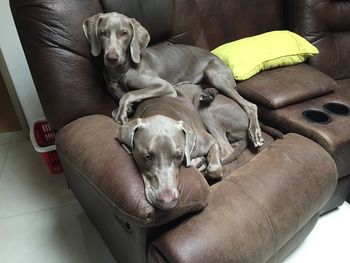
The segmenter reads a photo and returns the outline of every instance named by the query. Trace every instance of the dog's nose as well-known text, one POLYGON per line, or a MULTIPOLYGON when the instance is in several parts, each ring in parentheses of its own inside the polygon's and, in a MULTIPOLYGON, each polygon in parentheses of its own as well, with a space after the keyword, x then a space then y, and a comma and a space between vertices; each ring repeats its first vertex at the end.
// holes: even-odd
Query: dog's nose
POLYGON ((114 51, 111 51, 107 53, 106 57, 109 63, 113 64, 117 63, 119 59, 119 55, 114 51))
POLYGON ((158 200, 163 209, 170 209, 176 206, 178 199, 178 192, 175 190, 165 190, 158 196, 158 200))

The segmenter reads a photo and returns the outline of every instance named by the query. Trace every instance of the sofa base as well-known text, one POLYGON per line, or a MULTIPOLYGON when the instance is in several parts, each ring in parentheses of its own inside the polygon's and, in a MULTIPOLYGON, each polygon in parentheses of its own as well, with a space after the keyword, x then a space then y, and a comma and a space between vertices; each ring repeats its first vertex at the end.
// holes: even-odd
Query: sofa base
POLYGON ((350 176, 347 176, 343 177, 338 180, 337 187, 334 193, 331 198, 328 202, 322 209, 320 212, 321 214, 322 215, 331 211, 337 208, 343 204, 347 198, 349 199, 348 192, 349 194, 350 184, 350 176))
POLYGON ((160 231, 164 231, 164 227, 152 228, 140 228, 135 226, 128 222, 123 221, 114 214, 112 209, 101 195, 95 190, 63 156, 59 156, 65 170, 65 176, 70 187, 89 218, 102 237, 113 256, 117 262, 146 262, 146 252, 147 244, 156 237, 156 234, 160 231))

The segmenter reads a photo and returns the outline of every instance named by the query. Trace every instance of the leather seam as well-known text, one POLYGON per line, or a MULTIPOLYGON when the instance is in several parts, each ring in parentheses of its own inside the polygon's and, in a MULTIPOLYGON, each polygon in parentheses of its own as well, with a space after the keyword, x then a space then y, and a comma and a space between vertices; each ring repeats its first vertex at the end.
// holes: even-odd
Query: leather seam
POLYGON ((258 209, 262 212, 264 216, 267 221, 271 231, 271 235, 273 240, 273 246, 274 252, 276 251, 277 247, 277 243, 275 231, 272 223, 268 215, 268 214, 259 200, 252 194, 246 189, 242 186, 234 182, 227 180, 225 180, 221 182, 223 183, 227 183, 231 184, 235 186, 240 190, 250 197, 253 202, 257 205, 258 209))
POLYGON ((271 100, 264 95, 259 93, 248 87, 244 85, 240 84, 238 85, 248 90, 252 93, 256 95, 264 100, 265 100, 272 105, 272 108, 277 109, 278 109, 278 106, 271 100))

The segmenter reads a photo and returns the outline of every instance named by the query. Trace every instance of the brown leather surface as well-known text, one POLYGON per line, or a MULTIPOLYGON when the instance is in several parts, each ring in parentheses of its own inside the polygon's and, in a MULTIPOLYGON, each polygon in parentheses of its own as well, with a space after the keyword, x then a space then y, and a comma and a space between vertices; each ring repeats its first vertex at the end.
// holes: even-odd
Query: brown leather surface
POLYGON ((302 113, 304 110, 311 109, 318 109, 322 110, 325 103, 332 102, 339 102, 350 106, 350 80, 338 81, 338 87, 335 92, 313 99, 309 100, 293 105, 277 110, 271 110, 266 108, 260 107, 259 112, 261 120, 272 126, 277 128, 286 133, 293 132, 301 134, 315 141, 325 148, 334 158, 337 164, 339 176, 340 177, 350 174, 350 164, 349 160, 350 152, 350 138, 349 134, 350 126, 350 116, 342 116, 331 114, 332 122, 328 124, 321 124, 309 122, 303 118, 302 113))
POLYGON ((238 84, 238 91, 242 96, 258 105, 273 109, 277 109, 312 98, 329 93, 335 90, 336 86, 336 82, 327 75, 306 64, 302 63, 297 65, 273 69, 259 73, 251 78, 238 84))
POLYGON ((319 210, 328 200, 335 189, 337 178, 335 163, 329 154, 317 144, 299 135, 293 134, 287 134, 283 140, 277 140, 269 147, 221 182, 211 186, 208 206, 202 212, 187 219, 152 242, 150 255, 159 254, 169 262, 265 262, 301 229, 319 210))
POLYGON ((167 212, 158 210, 148 203, 145 197, 143 181, 132 158, 121 146, 115 139, 116 125, 113 119, 106 116, 98 115, 91 115, 93 116, 84 117, 64 127, 57 133, 56 140, 57 149, 64 162, 69 164, 77 170, 99 194, 103 196, 121 219, 128 221, 143 227, 148 227, 163 224, 187 213, 203 209, 207 204, 209 192, 209 187, 203 176, 196 169, 181 167, 179 175, 179 198, 178 205, 172 210, 167 212))
POLYGON ((72 1, 26 0, 20 1, 10 0, 11 8, 21 41, 38 94, 46 116, 52 128, 57 130, 75 119, 92 114, 100 114, 109 115, 117 104, 106 91, 102 74, 102 59, 91 57, 89 44, 84 35, 82 28, 83 21, 88 17, 99 12, 109 12, 116 11, 134 17, 142 23, 150 33, 152 44, 167 40, 171 42, 189 44, 211 49, 222 43, 243 37, 283 28, 282 3, 278 0, 267 0, 241 1, 228 1, 222 0, 216 1, 202 0, 146 1, 132 0, 72 1), (258 23, 251 17, 259 19, 258 23))
POLYGON ((283 16, 283 2, 279 0, 251 0, 247 1, 209 0, 196 0, 198 6, 200 11, 204 35, 208 42, 208 48, 211 50, 222 44, 245 37, 255 35, 274 30, 282 29, 284 25, 283 16))
POLYGON ((312 231, 316 224, 318 220, 320 214, 316 214, 310 219, 308 223, 304 225, 302 229, 297 232, 289 241, 274 254, 266 263, 276 263, 283 262, 283 261, 292 251, 298 247, 311 231, 312 231))
POLYGON ((350 78, 350 54, 349 50, 350 42, 350 1, 317 0, 289 0, 288 11, 291 29, 305 37, 319 49, 320 53, 319 55, 309 59, 310 64, 315 67, 328 74, 335 79, 339 79, 350 78))
POLYGON ((338 180, 337 186, 335 191, 333 195, 326 205, 321 209, 320 213, 321 215, 326 213, 337 208, 343 204, 350 192, 350 176, 344 176, 338 180))

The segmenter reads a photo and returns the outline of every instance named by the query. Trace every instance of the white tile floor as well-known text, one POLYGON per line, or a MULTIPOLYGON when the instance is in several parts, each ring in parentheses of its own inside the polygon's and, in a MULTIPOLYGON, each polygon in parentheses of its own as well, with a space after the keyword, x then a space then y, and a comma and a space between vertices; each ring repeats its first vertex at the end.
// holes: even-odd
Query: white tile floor
MULTIPOLYGON (((34 151, 30 143, 24 136, 22 132, 0 133, 0 263, 77 263, 98 262, 109 263, 114 261, 110 253, 71 192, 67 188, 62 174, 53 176, 48 171, 39 155, 34 151)), ((348 250, 348 241, 350 237, 350 205, 346 203, 339 209, 320 218, 314 230, 296 251, 286 259, 287 263, 317 262, 322 263, 332 262, 337 263, 350 263, 350 258, 348 250)))

